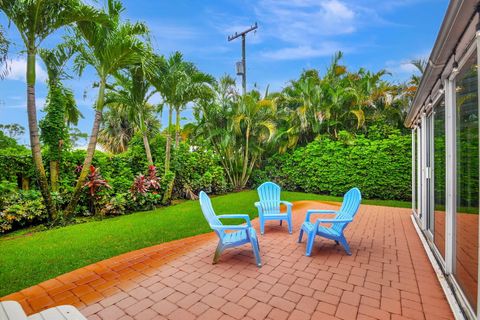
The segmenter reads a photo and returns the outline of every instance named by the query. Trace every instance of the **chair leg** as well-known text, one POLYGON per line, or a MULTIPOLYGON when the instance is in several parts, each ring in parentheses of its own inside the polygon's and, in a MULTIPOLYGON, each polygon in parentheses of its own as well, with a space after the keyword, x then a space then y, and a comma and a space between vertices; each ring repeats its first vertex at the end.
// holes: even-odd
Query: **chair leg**
POLYGON ((311 254, 313 247, 314 242, 315 234, 314 232, 310 233, 308 235, 306 247, 306 256, 311 256, 311 254))
POLYGON ((282 224, 283 220, 280 220, 280 226, 282 226, 282 224))
POLYGON ((352 255, 351 250, 350 252, 350 248, 347 241, 346 240, 344 236, 341 237, 343 238, 339 239, 339 241, 344 248, 347 254, 348 255, 352 255))
POLYGON ((260 249, 258 239, 255 232, 253 231, 254 232, 250 232, 250 242, 252 246, 253 251, 255 258, 257 266, 260 267, 262 266, 260 254, 260 249))
POLYGON ((263 236, 264 232, 264 226, 265 222, 263 218, 261 216, 260 218, 260 232, 263 236))
POLYGON ((288 229, 290 234, 292 234, 293 230, 291 215, 289 215, 287 219, 288 225, 288 229))
POLYGON ((301 229, 299 234, 298 243, 301 243, 302 241, 302 239, 304 231, 305 230, 301 229))
POLYGON ((218 261, 223 250, 221 243, 220 241, 217 246, 217 248, 215 252, 213 260, 213 264, 219 263, 218 262, 218 261))

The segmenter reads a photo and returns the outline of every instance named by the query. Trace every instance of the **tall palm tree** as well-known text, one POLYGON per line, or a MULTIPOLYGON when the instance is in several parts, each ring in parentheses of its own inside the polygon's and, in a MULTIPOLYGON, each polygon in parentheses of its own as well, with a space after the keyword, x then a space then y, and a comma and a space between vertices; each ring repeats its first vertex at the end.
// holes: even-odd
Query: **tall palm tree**
POLYGON ((67 217, 71 217, 79 200, 94 154, 101 122, 105 99, 105 90, 107 83, 109 77, 115 74, 124 68, 134 65, 142 63, 143 59, 148 52, 147 47, 143 40, 148 34, 148 30, 145 24, 139 23, 121 22, 120 17, 121 13, 124 9, 120 1, 108 0, 107 7, 107 11, 111 23, 107 26, 91 21, 84 21, 77 23, 77 39, 80 39, 76 47, 80 54, 76 58, 76 68, 81 75, 85 67, 92 66, 96 73, 99 79, 98 86, 98 95, 95 107, 95 116, 91 134, 87 149, 86 157, 71 199, 68 205, 65 213, 67 217))
POLYGON ((62 84, 62 80, 71 78, 65 71, 65 66, 74 53, 73 48, 65 44, 62 44, 51 50, 40 49, 39 54, 45 64, 47 69, 49 89, 47 103, 44 109, 46 114, 39 124, 41 131, 41 141, 48 147, 50 162, 50 181, 52 191, 58 191, 59 169, 59 163, 62 151, 68 139, 70 123, 76 125, 80 117, 83 117, 77 107, 72 90, 66 87, 62 84))
POLYGON ((108 104, 115 103, 118 108, 123 108, 128 120, 132 123, 133 127, 141 133, 143 140, 147 159, 149 166, 154 164, 148 139, 148 134, 152 124, 154 107, 147 102, 157 92, 152 89, 150 82, 146 79, 145 72, 142 65, 130 66, 125 72, 120 72, 115 75, 116 80, 113 87, 107 95, 108 104))
POLYGON ((13 23, 17 27, 25 46, 27 57, 26 79, 27 85, 27 109, 30 138, 30 142, 34 164, 38 176, 39 186, 51 219, 56 219, 57 215, 57 211, 50 194, 48 182, 42 160, 35 100, 35 87, 36 77, 35 68, 37 51, 44 39, 58 29, 76 22, 84 21, 96 21, 100 23, 106 22, 105 17, 94 8, 83 4, 80 0, 66 0, 62 1, 54 0, 0 0, 0 8, 13 23))
POLYGON ((163 100, 163 104, 168 106, 168 125, 166 129, 166 139, 165 170, 165 174, 170 172, 171 148, 172 140, 171 131, 173 119, 173 111, 181 108, 183 103, 181 91, 186 80, 186 73, 184 72, 185 64, 182 54, 179 52, 175 52, 166 60, 161 56, 156 56, 151 71, 147 74, 150 82, 160 94, 163 100))
POLYGON ((185 62, 183 64, 183 74, 179 83, 179 88, 178 92, 181 103, 182 104, 175 106, 176 117, 175 126, 175 147, 178 147, 180 140, 181 127, 180 125, 181 113, 189 103, 202 99, 206 99, 212 95, 211 87, 215 82, 215 78, 210 75, 200 72, 193 63, 185 62))

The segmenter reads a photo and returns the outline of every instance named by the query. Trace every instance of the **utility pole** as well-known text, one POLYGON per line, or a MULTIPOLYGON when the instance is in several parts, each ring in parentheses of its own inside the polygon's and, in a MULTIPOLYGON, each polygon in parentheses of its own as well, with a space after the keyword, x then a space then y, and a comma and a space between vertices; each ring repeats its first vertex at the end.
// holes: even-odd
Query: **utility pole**
POLYGON ((246 34, 257 29, 258 27, 257 23, 255 21, 255 24, 248 29, 240 33, 235 32, 235 34, 231 36, 228 36, 228 40, 229 42, 241 36, 242 38, 242 60, 241 62, 237 62, 236 66, 237 68, 237 75, 242 75, 242 87, 243 95, 247 94, 246 93, 246 34))

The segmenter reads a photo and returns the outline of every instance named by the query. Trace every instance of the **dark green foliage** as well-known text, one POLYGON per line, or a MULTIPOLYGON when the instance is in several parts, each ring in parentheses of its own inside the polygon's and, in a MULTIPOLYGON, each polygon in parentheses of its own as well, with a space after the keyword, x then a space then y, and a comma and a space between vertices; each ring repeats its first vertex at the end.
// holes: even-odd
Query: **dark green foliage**
POLYGON ((174 197, 196 198, 192 195, 197 195, 202 190, 209 193, 219 194, 227 192, 227 184, 224 171, 219 164, 218 156, 211 150, 197 148, 195 151, 191 151, 189 145, 185 143, 181 143, 173 156, 171 169, 175 172, 174 193, 174 197))
POLYGON ((31 151, 22 146, 18 146, 13 148, 0 149, 0 181, 7 181, 15 183, 20 187, 22 186, 22 179, 34 180, 36 176, 32 163, 31 151))
POLYGON ((294 191, 300 191, 337 196, 341 196, 350 188, 357 187, 361 190, 364 197, 368 199, 407 200, 411 199, 411 137, 393 134, 387 138, 374 140, 359 136, 348 143, 337 140, 325 139, 312 142, 305 147, 298 148, 293 151, 280 155, 276 155, 267 160, 266 164, 262 169, 255 172, 253 183, 257 185, 265 181, 272 180, 280 184, 285 190, 294 191))

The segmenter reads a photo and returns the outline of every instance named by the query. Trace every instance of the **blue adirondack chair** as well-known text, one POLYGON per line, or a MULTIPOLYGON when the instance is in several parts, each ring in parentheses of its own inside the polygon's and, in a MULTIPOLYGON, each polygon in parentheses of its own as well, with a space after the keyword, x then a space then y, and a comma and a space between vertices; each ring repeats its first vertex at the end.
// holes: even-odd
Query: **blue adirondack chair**
POLYGON ((258 240, 255 229, 251 225, 249 216, 245 214, 216 215, 213 209, 210 198, 208 196, 205 192, 201 191, 199 196, 201 208, 204 216, 208 222, 211 228, 215 231, 219 238, 219 242, 213 260, 213 264, 217 263, 221 254, 225 249, 240 246, 249 242, 252 246, 257 266, 261 268, 261 259, 259 251, 260 251, 258 240), (244 219, 247 223, 243 225, 223 225, 220 219, 231 219, 234 218, 244 219), (233 232, 226 232, 227 230, 233 232))
POLYGON ((255 203, 256 208, 257 207, 259 216, 261 233, 263 236, 264 232, 265 222, 269 220, 280 220, 280 225, 282 225, 283 220, 286 220, 288 224, 288 230, 291 235, 292 231, 292 220, 291 215, 292 207, 292 203, 285 201, 280 200, 281 188, 276 184, 272 182, 266 182, 259 186, 257 190, 259 197, 260 201, 255 203), (280 207, 281 204, 284 204, 287 208, 287 212, 281 212, 280 207))
POLYGON ((301 228, 298 241, 300 244, 304 231, 307 235, 306 256, 310 256, 313 247, 315 235, 318 235, 333 240, 338 244, 340 243, 344 248, 347 254, 352 255, 347 241, 344 235, 344 230, 350 222, 352 222, 358 210, 361 200, 361 191, 357 188, 352 188, 345 194, 341 208, 337 211, 331 210, 309 210, 307 211, 305 220, 301 228), (317 219, 315 223, 310 222, 310 216, 313 214, 336 214, 335 218, 327 219, 317 219), (331 224, 331 227, 320 226, 320 223, 326 223, 331 224))

